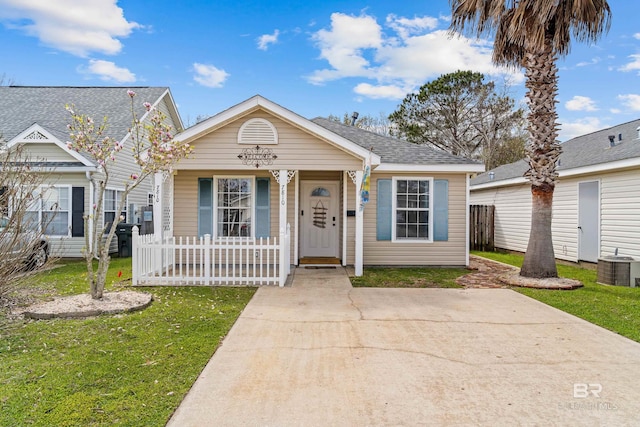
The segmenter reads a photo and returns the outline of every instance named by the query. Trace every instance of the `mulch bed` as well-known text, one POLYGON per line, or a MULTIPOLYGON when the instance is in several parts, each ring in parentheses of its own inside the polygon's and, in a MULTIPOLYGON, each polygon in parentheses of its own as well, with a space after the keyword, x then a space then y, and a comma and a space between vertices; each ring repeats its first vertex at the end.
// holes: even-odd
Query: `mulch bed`
POLYGON ((509 288, 510 286, 500 281, 499 276, 509 272, 514 272, 519 269, 508 265, 483 258, 471 255, 470 260, 469 269, 478 271, 460 277, 455 280, 457 284, 466 288, 478 288, 482 289, 501 288, 509 288))

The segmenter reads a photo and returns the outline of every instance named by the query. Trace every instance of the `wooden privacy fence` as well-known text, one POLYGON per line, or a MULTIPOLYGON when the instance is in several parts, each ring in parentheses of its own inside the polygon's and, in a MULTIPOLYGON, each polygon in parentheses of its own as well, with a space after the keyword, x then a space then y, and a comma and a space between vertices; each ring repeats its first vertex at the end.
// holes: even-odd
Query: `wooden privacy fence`
POLYGON ((492 205, 471 205, 469 218, 470 224, 470 250, 490 251, 494 251, 494 219, 495 207, 492 205))
POLYGON ((244 238, 232 237, 212 238, 208 235, 201 237, 167 237, 160 239, 155 235, 139 235, 136 226, 133 230, 132 253, 133 285, 264 285, 276 285, 283 286, 290 271, 290 228, 287 224, 287 230, 277 237, 257 238, 244 238))

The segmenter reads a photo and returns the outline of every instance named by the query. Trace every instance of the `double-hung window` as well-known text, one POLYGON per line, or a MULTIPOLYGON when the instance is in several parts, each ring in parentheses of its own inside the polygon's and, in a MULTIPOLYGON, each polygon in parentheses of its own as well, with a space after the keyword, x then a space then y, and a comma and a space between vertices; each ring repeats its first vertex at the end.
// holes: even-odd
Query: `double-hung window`
POLYGON ((103 214, 105 230, 105 233, 108 233, 114 220, 120 222, 119 216, 122 216, 125 223, 127 220, 127 211, 126 200, 122 210, 116 219, 118 205, 122 197, 123 191, 112 189, 106 189, 104 194, 103 207, 103 214))
POLYGON ((70 187, 66 186, 56 186, 54 187, 43 187, 31 194, 32 200, 25 213, 24 221, 28 226, 36 228, 45 235, 54 236, 69 236, 71 225, 70 221, 71 217, 70 187))
POLYGON ((254 203, 254 179, 251 177, 221 177, 216 179, 215 194, 216 192, 215 224, 217 237, 252 237, 252 215, 254 203))
POLYGON ((432 199, 431 195, 433 187, 433 179, 429 178, 416 178, 394 177, 393 182, 393 240, 402 240, 431 241, 433 225, 432 216, 432 199))

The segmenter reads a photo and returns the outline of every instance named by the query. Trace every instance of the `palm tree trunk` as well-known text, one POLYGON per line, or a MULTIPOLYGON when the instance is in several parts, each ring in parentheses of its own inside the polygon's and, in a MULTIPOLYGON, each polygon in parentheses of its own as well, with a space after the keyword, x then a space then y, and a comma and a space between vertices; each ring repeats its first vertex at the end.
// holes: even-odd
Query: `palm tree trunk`
POLYGON ((531 182, 532 200, 532 214, 530 236, 521 271, 521 276, 537 278, 557 277, 551 230, 553 197, 557 176, 556 165, 561 149, 557 141, 557 124, 556 99, 558 74, 550 37, 547 37, 545 48, 540 51, 525 53, 525 60, 527 96, 530 103, 529 129, 532 139, 527 148, 527 160, 530 168, 525 175, 531 182))
POLYGON ((532 212, 531 227, 528 245, 521 270, 520 275, 527 277, 542 278, 557 277, 557 272, 551 232, 553 188, 542 189, 532 186, 532 212))

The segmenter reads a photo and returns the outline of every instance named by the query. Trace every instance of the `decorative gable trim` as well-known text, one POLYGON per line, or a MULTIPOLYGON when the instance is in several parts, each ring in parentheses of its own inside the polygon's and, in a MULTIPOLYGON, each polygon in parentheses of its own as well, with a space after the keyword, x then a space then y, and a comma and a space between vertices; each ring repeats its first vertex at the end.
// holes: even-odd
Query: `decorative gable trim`
POLYGON ((7 148, 10 148, 18 144, 23 144, 27 143, 32 144, 36 143, 43 144, 53 144, 57 146, 62 150, 87 167, 95 168, 95 165, 86 158, 77 152, 68 148, 66 144, 62 142, 52 134, 37 123, 32 125, 12 139, 7 144, 7 148))
POLYGON ((25 137, 24 136, 24 140, 50 140, 45 135, 38 131, 34 131, 25 137))
POLYGON ((238 144, 261 145, 271 145, 278 144, 278 134, 277 130, 273 124, 267 120, 262 118, 253 118, 246 121, 240 128, 238 132, 238 144))

